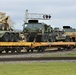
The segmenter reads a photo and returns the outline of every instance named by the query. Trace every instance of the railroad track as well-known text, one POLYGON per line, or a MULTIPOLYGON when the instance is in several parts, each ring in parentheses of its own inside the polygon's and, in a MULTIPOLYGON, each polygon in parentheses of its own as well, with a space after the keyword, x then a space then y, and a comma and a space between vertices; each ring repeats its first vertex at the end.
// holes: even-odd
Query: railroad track
POLYGON ((30 54, 39 54, 48 53, 52 53, 63 52, 74 51, 72 50, 47 50, 43 52, 36 52, 38 51, 31 52, 27 52, 15 53, 0 53, 0 56, 5 55, 5 56, 8 55, 17 55, 30 54))
MULTIPOLYGON (((61 56, 57 57, 56 56, 52 57, 46 57, 47 55, 51 55, 53 53, 57 53, 58 55, 58 52, 61 52, 59 53, 60 55, 63 54, 61 55, 66 54, 64 53, 69 51, 55 51, 56 52, 52 51, 49 51, 51 52, 47 51, 45 52, 39 53, 35 52, 31 53, 32 52, 28 53, 25 52, 24 54, 24 52, 22 53, 17 54, 19 53, 10 54, 12 53, 5 54, 7 53, 3 54, 0 54, 0 62, 10 62, 23 61, 47 61, 45 62, 50 61, 54 60, 52 61, 58 60, 62 61, 63 60, 67 61, 68 60, 73 61, 71 60, 75 60, 76 62, 76 57, 69 57, 63 56, 59 57, 61 56)), ((75 53, 74 51, 73 53, 75 53)), ((76 51, 76 50, 75 49, 75 51, 76 51)), ((72 51, 71 50, 71 52, 72 52, 72 51)))
POLYGON ((0 58, 0 62, 8 62, 13 61, 11 62, 16 61, 44 61, 47 60, 45 61, 58 60, 76 60, 76 57, 35 57, 37 58, 33 57, 18 57, 20 58, 16 57, 18 58, 0 58))

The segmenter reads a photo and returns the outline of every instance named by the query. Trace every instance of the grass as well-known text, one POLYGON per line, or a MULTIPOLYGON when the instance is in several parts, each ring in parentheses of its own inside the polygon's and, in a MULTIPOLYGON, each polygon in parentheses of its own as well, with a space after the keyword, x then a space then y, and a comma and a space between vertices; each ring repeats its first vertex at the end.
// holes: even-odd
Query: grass
POLYGON ((0 64, 0 75, 76 75, 76 63, 74 62, 64 62, 66 63, 58 62, 53 62, 51 63, 22 63, 10 64, 12 63, 8 64, 0 64))
POLYGON ((41 56, 44 57, 76 57, 76 53, 70 53, 66 54, 48 54, 41 56))

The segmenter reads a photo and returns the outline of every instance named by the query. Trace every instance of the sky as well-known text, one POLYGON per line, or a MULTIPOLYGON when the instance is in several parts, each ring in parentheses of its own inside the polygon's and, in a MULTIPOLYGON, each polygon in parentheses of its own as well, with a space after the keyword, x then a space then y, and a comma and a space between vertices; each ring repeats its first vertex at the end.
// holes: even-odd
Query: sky
POLYGON ((0 12, 4 12, 8 15, 10 16, 11 20, 15 22, 14 28, 17 29, 22 30, 23 28, 22 26, 24 22, 25 18, 25 12, 27 8, 28 10, 28 12, 33 13, 38 13, 51 14, 51 19, 46 21, 43 20, 39 22, 43 22, 52 26, 53 27, 58 27, 62 28, 62 26, 67 25, 72 26, 70 27, 76 28, 76 0, 0 0, 0 12))

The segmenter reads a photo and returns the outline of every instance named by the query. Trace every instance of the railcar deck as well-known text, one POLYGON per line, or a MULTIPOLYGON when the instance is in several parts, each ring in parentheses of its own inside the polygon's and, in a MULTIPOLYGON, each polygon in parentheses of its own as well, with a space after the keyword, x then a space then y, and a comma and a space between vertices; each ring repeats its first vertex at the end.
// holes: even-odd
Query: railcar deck
POLYGON ((47 47, 45 46, 55 47, 68 46, 68 47, 72 46, 76 46, 76 42, 27 42, 21 41, 19 42, 0 42, 0 47, 16 47, 14 46, 19 47, 28 47, 26 46, 33 48, 42 46, 45 47, 43 46, 47 47))

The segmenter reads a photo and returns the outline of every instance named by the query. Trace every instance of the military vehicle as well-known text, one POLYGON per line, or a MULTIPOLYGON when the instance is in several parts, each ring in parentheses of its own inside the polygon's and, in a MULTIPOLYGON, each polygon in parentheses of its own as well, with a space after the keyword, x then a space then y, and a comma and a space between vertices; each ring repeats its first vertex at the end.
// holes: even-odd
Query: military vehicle
POLYGON ((55 37, 53 29, 51 26, 52 25, 48 25, 44 23, 40 23, 39 20, 48 20, 52 17, 49 15, 42 14, 34 13, 28 13, 27 9, 26 11, 26 20, 23 25, 23 32, 25 36, 25 40, 28 42, 49 42, 53 41, 51 42, 55 41, 55 37), (29 17, 29 15, 31 16, 31 15, 35 17, 29 17))
POLYGON ((29 23, 24 23, 23 29, 24 35, 25 35, 27 39, 25 40, 27 41, 34 42, 32 41, 39 42, 45 42, 49 41, 49 40, 51 36, 50 37, 51 30, 51 26, 43 23, 38 23, 38 20, 29 20, 29 23))
POLYGON ((71 42, 75 42, 76 40, 76 29, 73 28, 69 26, 63 26, 63 34, 56 37, 57 42, 58 41, 71 42))
POLYGON ((19 39, 19 32, 16 32, 12 30, 10 23, 10 16, 6 16, 6 13, 0 12, 0 39, 1 43, 3 40, 3 42, 14 41, 18 41, 19 39))
MULTIPOLYGON (((11 24, 10 17, 11 16, 7 16, 6 13, 0 12, 0 42, 16 42, 20 40, 19 32, 14 31, 11 27, 10 22, 11 24)), ((0 52, 4 51, 1 49, 3 49, 7 52, 8 52, 7 48, 3 47, 4 48, 0 47, 0 52)))

